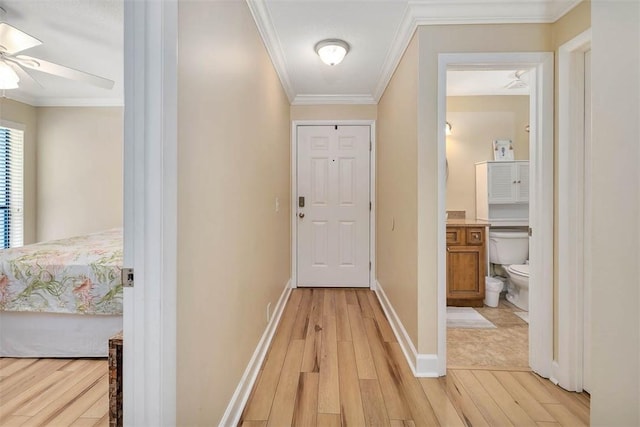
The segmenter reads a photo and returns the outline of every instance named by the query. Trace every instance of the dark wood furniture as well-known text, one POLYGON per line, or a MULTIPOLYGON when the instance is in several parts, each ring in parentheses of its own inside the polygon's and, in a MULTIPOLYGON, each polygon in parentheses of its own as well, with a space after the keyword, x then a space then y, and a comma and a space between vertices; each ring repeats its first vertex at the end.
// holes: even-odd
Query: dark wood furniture
POLYGON ((108 359, 109 363, 109 427, 119 427, 123 425, 123 411, 122 407, 123 399, 122 387, 123 381, 122 375, 123 359, 123 334, 120 332, 109 339, 109 354, 108 359))
POLYGON ((458 306, 482 307, 485 294, 486 252, 486 228, 487 224, 481 221, 457 220, 450 220, 447 224, 446 232, 447 252, 447 306, 458 306))

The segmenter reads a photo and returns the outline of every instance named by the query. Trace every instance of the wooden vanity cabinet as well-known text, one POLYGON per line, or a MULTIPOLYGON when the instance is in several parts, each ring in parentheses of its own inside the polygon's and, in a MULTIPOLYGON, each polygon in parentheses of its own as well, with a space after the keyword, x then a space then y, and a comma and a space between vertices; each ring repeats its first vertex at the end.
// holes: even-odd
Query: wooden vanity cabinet
POLYGON ((447 246, 447 305, 456 306, 482 307, 485 294, 486 244, 486 228, 481 226, 448 226, 446 230, 447 246))

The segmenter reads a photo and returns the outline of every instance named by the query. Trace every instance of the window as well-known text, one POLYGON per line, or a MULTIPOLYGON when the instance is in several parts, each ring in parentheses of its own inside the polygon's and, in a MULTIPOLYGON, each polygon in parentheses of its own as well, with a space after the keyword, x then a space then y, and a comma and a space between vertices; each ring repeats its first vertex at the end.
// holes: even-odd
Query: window
POLYGON ((4 248, 23 246, 23 172, 23 130, 0 126, 0 244, 4 248))

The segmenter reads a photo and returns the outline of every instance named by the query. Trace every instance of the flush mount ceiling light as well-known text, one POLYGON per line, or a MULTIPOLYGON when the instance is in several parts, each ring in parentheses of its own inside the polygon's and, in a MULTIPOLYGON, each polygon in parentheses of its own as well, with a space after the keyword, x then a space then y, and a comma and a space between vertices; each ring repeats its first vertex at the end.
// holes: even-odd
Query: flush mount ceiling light
POLYGON ((331 66, 337 65, 342 61, 349 50, 349 45, 345 41, 337 39, 327 39, 317 43, 315 47, 316 52, 324 63, 331 66))

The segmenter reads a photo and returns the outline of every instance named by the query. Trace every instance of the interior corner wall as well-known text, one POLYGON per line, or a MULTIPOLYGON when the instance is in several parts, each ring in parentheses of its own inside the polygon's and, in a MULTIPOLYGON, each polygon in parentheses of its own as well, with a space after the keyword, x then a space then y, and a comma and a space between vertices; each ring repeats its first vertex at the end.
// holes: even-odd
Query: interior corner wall
POLYGON ((592 5, 592 203, 590 209, 592 221, 591 245, 592 249, 591 348, 592 361, 591 396, 591 426, 640 426, 640 318, 640 290, 638 278, 640 274, 640 146, 637 139, 640 134, 640 3, 636 1, 594 1, 592 5))
POLYGON ((344 104, 330 105, 291 105, 291 120, 376 120, 377 116, 377 105, 364 105, 344 104))
POLYGON ((274 308, 290 277, 290 105, 246 3, 238 1, 179 1, 178 44, 178 190, 177 385, 177 425, 208 426, 218 424, 267 326, 266 317, 268 303, 274 308), (276 211, 276 197, 280 207, 276 211))
POLYGON ((4 120, 19 124, 24 125, 24 163, 23 167, 24 179, 23 183, 24 187, 24 204, 23 208, 24 216, 24 244, 31 244, 37 241, 36 231, 37 203, 37 191, 36 187, 37 173, 36 157, 37 133, 37 113, 35 107, 0 96, 0 120, 4 120))
POLYGON ((465 210, 467 218, 476 218, 475 182, 475 163, 494 160, 492 142, 497 139, 507 139, 513 141, 515 160, 529 160, 529 134, 525 128, 529 123, 529 95, 508 95, 506 96, 447 96, 447 120, 452 126, 452 134, 446 137, 446 146, 448 168, 446 194, 446 210, 465 210))
POLYGON ((123 109, 119 107, 37 107, 37 241, 43 241, 74 236, 122 226, 123 222, 123 109))
POLYGON ((417 190, 418 204, 418 296, 417 300, 419 333, 417 351, 422 354, 434 354, 438 352, 438 243, 439 193, 437 128, 438 118, 437 109, 438 89, 438 53, 500 52, 552 52, 550 24, 502 24, 500 25, 445 25, 423 26, 418 28, 419 46, 418 132, 417 142, 420 146, 418 153, 418 167, 423 173, 419 174, 417 190))
MULTIPOLYGON (((556 125, 554 128, 554 168, 555 176, 558 176, 558 162, 559 144, 567 142, 559 140, 558 126, 559 120, 559 106, 558 102, 559 94, 559 88, 558 81, 559 77, 558 54, 560 46, 587 30, 591 27, 591 1, 585 0, 575 7, 560 19, 551 25, 553 47, 556 54, 554 82, 555 93, 554 120, 556 125)), ((559 328, 557 320, 559 318, 558 311, 559 288, 558 251, 558 232, 557 225, 559 221, 559 205, 558 186, 557 182, 554 182, 554 346, 554 359, 557 360, 558 356, 558 344, 559 328)))
POLYGON ((417 295, 417 160, 418 39, 414 36, 407 48, 378 105, 378 111, 376 147, 376 189, 376 251, 377 279, 412 341, 415 346, 418 340, 417 295))

